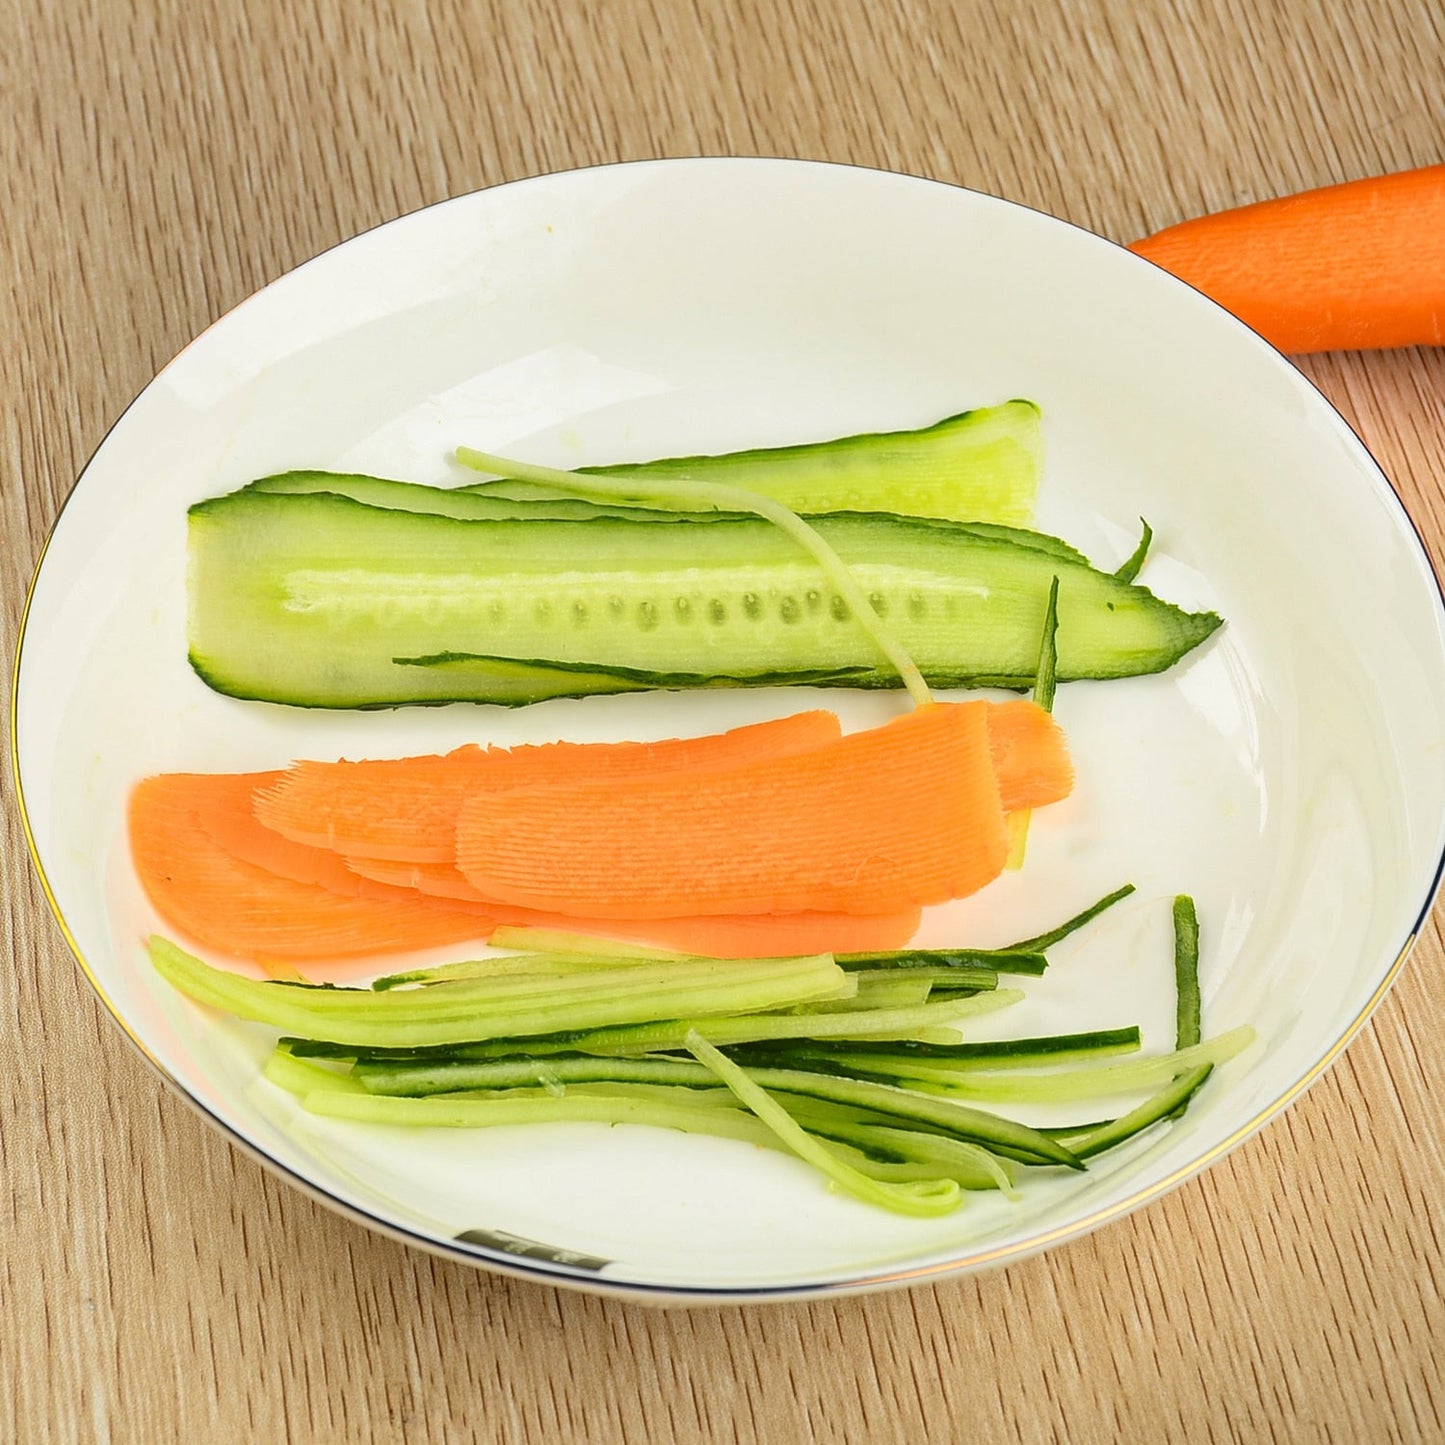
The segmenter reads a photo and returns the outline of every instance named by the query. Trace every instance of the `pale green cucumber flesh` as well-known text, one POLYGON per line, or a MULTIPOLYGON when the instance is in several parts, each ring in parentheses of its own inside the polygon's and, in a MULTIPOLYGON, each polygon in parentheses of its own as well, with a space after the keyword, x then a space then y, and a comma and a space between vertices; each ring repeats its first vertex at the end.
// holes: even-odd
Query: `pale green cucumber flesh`
MULTIPOLYGON (((887 511, 895 514, 1019 525, 1030 522, 1042 466, 1042 444, 1038 407, 1025 399, 965 412, 920 429, 855 435, 817 443, 579 468, 585 474, 655 482, 678 478, 726 484, 773 498, 801 514, 887 511)), ((529 483, 474 484, 474 489, 518 499, 551 498, 560 494, 529 483)))
MULTIPOLYGON (((192 664, 211 686, 231 695, 312 706, 359 707, 459 700, 506 702, 694 683, 837 682, 852 686, 897 686, 869 639, 811 559, 769 522, 739 518, 661 526, 601 517, 583 522, 482 521, 374 507, 331 493, 286 494, 244 490, 190 509, 189 641, 192 664)), ((1051 577, 1059 575, 1059 680, 1129 676, 1165 670, 1220 625, 1216 615, 1184 613, 1147 592, 1054 552, 954 524, 872 515, 817 517, 815 526, 853 571, 879 613, 934 686, 1030 681, 1051 577)))

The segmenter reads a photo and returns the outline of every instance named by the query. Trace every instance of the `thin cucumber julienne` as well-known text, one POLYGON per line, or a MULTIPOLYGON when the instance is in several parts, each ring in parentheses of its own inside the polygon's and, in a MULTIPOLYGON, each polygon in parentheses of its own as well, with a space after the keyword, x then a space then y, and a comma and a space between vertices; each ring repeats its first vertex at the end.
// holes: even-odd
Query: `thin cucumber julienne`
MULTIPOLYGON (((1255 1041, 1255 1031, 1250 1025, 1242 1025, 1193 1046, 1165 1055, 1127 1059, 1037 1073, 998 1069, 963 1070, 926 1062, 890 1063, 889 1075, 907 1080, 909 1086, 940 1095, 996 1103, 1067 1103, 1119 1093, 1164 1087, 1185 1072, 1204 1064, 1219 1065, 1233 1058, 1255 1041)), ((840 1044, 832 1056, 842 1068, 856 1062, 848 1047, 840 1044)), ((870 1066, 866 1055, 856 1061, 863 1070, 870 1066)))
POLYGON ((694 1057, 732 1090, 743 1105, 774 1131, 797 1155, 823 1172, 841 1189, 859 1199, 896 1212, 932 1218, 952 1211, 959 1205, 962 1190, 953 1179, 931 1179, 896 1183, 872 1178, 849 1165, 823 1141, 808 1133, 763 1087, 694 1031, 688 1036, 685 1044, 694 1057))
MULTIPOLYGON (((881 1068, 889 1062, 934 1064, 960 1068, 1023 1068, 1138 1052, 1141 1046, 1141 1033, 1137 1025, 1122 1028, 940 1046, 907 1039, 874 1042, 854 1040, 843 1046, 850 1055, 877 1061, 881 1068)), ((754 1044, 732 1049, 732 1055, 741 1059, 773 1062, 782 1058, 800 1061, 812 1058, 828 1058, 839 1049, 811 1041, 794 1043, 754 1044)))
POLYGON ((910 949, 880 952, 835 954, 837 965, 847 971, 865 969, 955 967, 961 970, 978 967, 1016 975, 1042 975, 1047 967, 1046 951, 1072 934, 1135 891, 1135 885, 1128 882, 1049 932, 997 949, 910 949))
MULTIPOLYGON (((740 1106, 735 1095, 725 1087, 714 1090, 663 1085, 608 1083, 574 1085, 564 1090, 517 1089, 495 1094, 467 1094, 422 1098, 372 1095, 285 1073, 275 1080, 295 1094, 310 1113, 364 1123, 411 1127, 477 1128, 561 1122, 643 1125, 729 1139, 790 1154, 796 1152, 767 1122, 740 1106)), ((903 1130, 853 1131, 859 1142, 850 1142, 848 1128, 840 1125, 834 1134, 817 1131, 839 1163, 891 1187, 954 1180, 960 1188, 1013 1190, 1006 1164, 975 1145, 903 1130)), ((897 1201, 876 1200, 894 1209, 897 1201)))
POLYGON ((1049 932, 1011 944, 1002 953, 1043 953, 1100 915, 1116 903, 1135 892, 1135 885, 1127 883, 1049 932))
POLYGON ((878 616, 861 584, 829 543, 802 517, 771 498, 722 483, 670 479, 663 482, 583 474, 502 458, 463 446, 456 449, 457 460, 474 470, 504 478, 541 483, 587 500, 617 500, 665 510, 740 511, 752 513, 778 526, 817 562, 888 663, 894 668, 916 706, 931 703, 933 696, 918 666, 878 616))
POLYGON ((1176 1049, 1184 1049, 1200 1043, 1202 1029, 1199 969, 1199 927, 1194 900, 1189 895, 1178 895, 1173 902, 1172 911, 1174 930, 1174 970, 1177 996, 1176 1015, 1176 1049))
MULTIPOLYGON (((1171 904, 1174 935, 1174 972, 1176 988, 1176 1049, 1185 1049, 1198 1044, 1202 1035, 1202 1023, 1199 969, 1199 928, 1194 900, 1188 895, 1177 895, 1171 904)), ((1191 1095, 1184 1097, 1170 1117, 1183 1117, 1191 1095)))
POLYGON ((1081 1159, 1088 1159, 1121 1143, 1164 1119, 1178 1118, 1212 1072, 1214 1064, 1204 1063, 1177 1076, 1142 1104, 1115 1120, 1089 1129, 1081 1135, 1068 1137, 1069 1148, 1081 1159))
POLYGON ((983 949, 941 949, 911 949, 835 954, 834 958, 839 967, 850 972, 901 969, 923 969, 956 973, 958 986, 994 988, 998 973, 1038 976, 1045 972, 1047 960, 1041 951, 998 951, 983 949))
MULTIPOLYGON (((902 1127, 919 1128, 970 1141, 1024 1162, 1082 1168, 1074 1154, 1066 1147, 1033 1128, 962 1103, 870 1081, 824 1075, 800 1069, 749 1068, 750 1076, 762 1087, 861 1110, 902 1127)), ((412 1067, 405 1064, 357 1064, 352 1074, 371 1093, 408 1096, 457 1094, 538 1084, 548 1080, 565 1085, 578 1082, 615 1081, 674 1084, 711 1084, 716 1076, 698 1062, 654 1055, 636 1058, 578 1055, 545 1059, 513 1058, 505 1060, 412 1067)))
POLYGON ((645 1023, 663 1015, 682 1018, 762 1011, 853 992, 854 982, 825 956, 747 962, 694 960, 674 964, 654 963, 572 976, 560 1001, 555 979, 523 975, 498 979, 466 980, 378 992, 366 988, 312 989, 255 980, 209 966, 158 935, 150 940, 150 959, 163 978, 196 1001, 290 1033, 360 1046, 409 1047, 645 1023))

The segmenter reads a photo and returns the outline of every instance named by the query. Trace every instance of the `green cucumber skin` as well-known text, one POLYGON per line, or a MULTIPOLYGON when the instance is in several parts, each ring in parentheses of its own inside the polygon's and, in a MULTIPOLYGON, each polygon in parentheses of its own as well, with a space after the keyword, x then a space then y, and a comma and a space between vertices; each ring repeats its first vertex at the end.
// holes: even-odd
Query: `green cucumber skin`
MULTIPOLYGON (((780 684, 797 681, 856 686, 897 686, 811 559, 767 521, 737 518, 664 527, 601 516, 587 521, 481 521, 370 506, 333 493, 277 493, 246 489, 190 508, 189 636, 191 663, 210 686, 233 696, 306 706, 355 708, 464 700, 510 704, 651 686, 780 684)), ((945 522, 860 514, 819 517, 814 524, 851 567, 932 684, 950 688, 1031 679, 1050 577, 1060 576, 1059 679, 1110 678, 1164 671, 1220 625, 1211 613, 1189 614, 1053 550, 945 522)))

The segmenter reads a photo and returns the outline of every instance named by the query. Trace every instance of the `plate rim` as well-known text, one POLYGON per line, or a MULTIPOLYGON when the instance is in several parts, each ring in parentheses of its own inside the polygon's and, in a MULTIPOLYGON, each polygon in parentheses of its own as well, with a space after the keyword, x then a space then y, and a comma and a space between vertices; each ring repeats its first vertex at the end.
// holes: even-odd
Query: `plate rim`
MULTIPOLYGON (((437 209, 499 191, 601 172, 756 166, 851 172, 953 191, 1030 214, 1119 251, 1129 248, 1040 208, 949 181, 905 171, 834 161, 791 157, 730 155, 639 159, 539 172, 447 197, 388 218, 345 237, 277 275, 212 320, 163 365, 116 416, 78 470, 49 527, 34 564, 21 613, 11 671, 8 726, 12 783, 25 845, 47 905, 76 964, 107 1013, 138 1053, 177 1095, 230 1143, 289 1185, 347 1219, 391 1239, 441 1257, 514 1278, 651 1305, 749 1304, 836 1297, 937 1282, 1014 1263, 1092 1232, 1151 1203, 1212 1166, 1285 1111, 1335 1064, 1394 985, 1430 914, 1445 877, 1445 847, 1436 859, 1431 880, 1403 941, 1362 1006, 1306 1072, 1213 1147, 1162 1178, 1088 1215, 1008 1244, 965 1251, 931 1264, 863 1271, 838 1279, 795 1284, 693 1285, 607 1278, 589 1270, 422 1233, 338 1196, 270 1154, 202 1102, 153 1055, 129 1024, 93 971, 62 912, 39 853, 26 801, 20 756, 19 707, 21 673, 31 609, 50 548, 86 475, 135 407, 204 338, 263 293, 370 233, 437 209)), ((1187 290, 1287 367, 1366 463, 1372 486, 1394 514, 1432 590, 1437 629, 1445 636, 1445 590, 1417 525, 1365 441, 1324 392, 1278 348, 1199 289, 1163 271, 1169 282, 1187 290)))

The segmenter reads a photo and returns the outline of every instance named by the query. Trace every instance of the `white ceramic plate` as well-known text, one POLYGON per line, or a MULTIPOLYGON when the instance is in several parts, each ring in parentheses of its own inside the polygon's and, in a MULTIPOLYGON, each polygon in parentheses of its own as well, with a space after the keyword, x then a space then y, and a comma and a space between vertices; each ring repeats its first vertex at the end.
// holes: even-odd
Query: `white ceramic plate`
POLYGON ((1445 813, 1445 657, 1440 596, 1421 546, 1383 476, 1343 421, 1285 360, 1204 298, 1111 244, 1016 205, 914 178, 822 165, 754 159, 635 164, 540 178, 453 200, 362 235, 272 284, 203 334, 137 398, 88 465, 58 521, 33 587, 17 665, 12 735, 27 827, 57 915, 87 975, 124 1030, 206 1116, 289 1178, 366 1222, 441 1252, 519 1274, 653 1298, 749 1297, 878 1286, 1005 1262, 1118 1217, 1219 1157, 1318 1077, 1385 992, 1437 887, 1445 813), (781 714, 822 698, 855 727, 894 714, 898 698, 789 692, 567 700, 516 712, 466 706, 333 717, 237 702, 209 693, 185 662, 185 507, 268 472, 306 465, 444 482, 458 442, 566 465, 779 443, 913 425, 1015 395, 1041 403, 1048 454, 1038 520, 1111 568, 1130 551, 1143 515, 1157 532, 1143 581, 1174 602, 1220 610, 1228 626, 1169 676, 1062 689, 1057 707, 1079 763, 1076 795, 1036 815, 1026 870, 926 919, 925 940, 995 943, 1047 927, 1126 879, 1139 893, 1058 952, 1053 970, 997 1030, 1141 1023, 1149 1050, 1172 1045, 1169 896, 1195 894, 1203 922, 1205 1031, 1252 1022, 1261 1042, 1215 1075, 1186 1118, 1098 1161, 1085 1177, 1038 1183, 1019 1204, 979 1195, 943 1221, 902 1220, 830 1193, 804 1165, 730 1142, 586 1125, 416 1135, 310 1118, 256 1076, 266 1038, 182 1001, 156 981, 137 943, 154 924, 122 847, 123 805, 132 782, 155 770, 258 770, 301 756, 401 755, 476 740, 661 737, 781 714))

